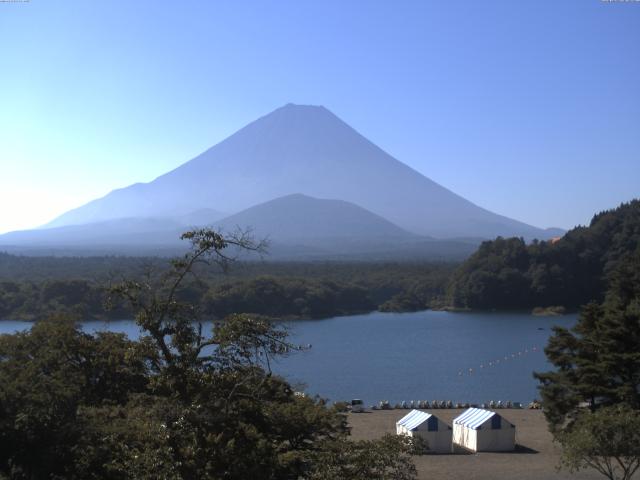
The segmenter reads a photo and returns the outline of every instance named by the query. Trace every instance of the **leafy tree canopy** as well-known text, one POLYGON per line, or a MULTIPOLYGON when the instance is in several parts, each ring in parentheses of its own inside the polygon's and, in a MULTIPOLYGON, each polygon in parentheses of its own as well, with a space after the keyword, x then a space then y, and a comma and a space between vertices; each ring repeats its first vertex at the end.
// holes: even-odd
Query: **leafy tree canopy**
POLYGON ((207 331, 200 321, 201 308, 185 300, 180 291, 196 265, 213 263, 225 268, 230 260, 225 251, 231 246, 246 249, 261 248, 245 237, 225 238, 207 229, 184 234, 193 247, 184 257, 174 260, 170 270, 139 280, 126 280, 110 286, 111 305, 126 301, 134 308, 142 334, 138 342, 117 334, 87 335, 72 322, 59 317, 35 325, 29 332, 0 336, 0 462, 0 475, 13 479, 284 479, 339 478, 357 480, 373 478, 402 480, 415 478, 415 468, 411 461, 412 445, 390 438, 365 443, 348 441, 346 419, 337 407, 328 407, 322 399, 296 395, 289 384, 270 370, 272 359, 297 349, 278 325, 259 317, 233 313, 207 331), (323 477, 323 472, 340 472, 338 477, 323 477))
POLYGON ((594 410, 601 405, 625 404, 635 409, 640 409, 640 249, 632 255, 625 257, 611 276, 611 286, 602 304, 591 303, 583 309, 576 325, 572 330, 556 327, 545 351, 549 360, 556 367, 555 371, 536 374, 542 385, 541 390, 547 417, 554 427, 563 426, 575 416, 580 404, 586 403, 594 410))
POLYGON ((611 480, 630 480, 640 467, 640 411, 624 407, 605 407, 593 413, 586 411, 580 415, 571 429, 563 433, 559 438, 563 446, 562 465, 566 467, 572 472, 578 471, 585 468, 593 468, 607 478, 611 480))
POLYGON ((610 273, 610 287, 602 304, 591 303, 583 309, 574 329, 556 328, 545 351, 550 362, 556 367, 554 371, 534 374, 540 381, 545 415, 556 440, 563 446, 563 464, 571 470, 592 467, 610 479, 630 479, 640 464, 640 347, 640 249, 620 259, 615 270, 610 273))
POLYGON ((528 245, 521 239, 515 238, 507 239, 501 238, 483 243, 477 251, 455 271, 448 288, 448 302, 453 306, 483 309, 499 308, 503 309, 560 306, 575 309, 591 301, 602 301, 611 275, 625 256, 635 251, 640 243, 640 200, 634 200, 615 209, 595 215, 588 227, 576 227, 556 241, 544 242, 535 241, 528 245))

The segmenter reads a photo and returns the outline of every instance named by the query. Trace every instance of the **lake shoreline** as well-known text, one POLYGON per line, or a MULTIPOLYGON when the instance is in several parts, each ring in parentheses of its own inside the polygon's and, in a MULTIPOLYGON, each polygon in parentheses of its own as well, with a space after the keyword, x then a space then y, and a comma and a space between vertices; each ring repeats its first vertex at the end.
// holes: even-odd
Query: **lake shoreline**
MULTIPOLYGON (((552 368, 543 353, 553 326, 569 328, 575 324, 575 317, 534 317, 527 313, 459 313, 425 310, 418 312, 397 314, 376 312, 357 315, 326 318, 322 320, 293 320, 280 322, 290 335, 289 340, 294 344, 313 347, 276 359, 272 365, 275 373, 282 376, 294 385, 307 385, 296 389, 325 398, 332 402, 360 398, 369 406, 385 399, 392 404, 414 401, 450 400, 454 403, 520 402, 525 405, 539 396, 532 373, 548 371, 552 368)), ((134 340, 141 336, 140 328, 132 319, 80 322, 81 329, 90 334, 104 330, 124 334, 134 340)), ((0 321, 0 334, 28 330, 34 324, 29 322, 0 321)), ((203 322, 205 331, 211 331, 212 322, 203 322)))
MULTIPOLYGON (((260 314, 243 312, 243 314, 260 316, 269 320, 276 321, 290 322, 301 321, 320 321, 337 318, 376 314, 412 314, 426 312, 445 312, 453 314, 465 313, 474 314, 504 314, 527 315, 533 317, 549 317, 553 316, 558 317, 575 314, 576 311, 563 309, 561 312, 558 307, 536 307, 533 309, 473 309, 461 307, 444 306, 444 307, 425 308, 418 310, 382 310, 378 309, 368 310, 355 310, 351 312, 339 312, 329 316, 290 316, 271 317, 260 314)), ((122 321, 131 319, 121 318, 112 318, 108 316, 100 317, 92 317, 85 320, 79 320, 81 323, 92 322, 104 323, 122 321)), ((0 323, 5 322, 22 322, 32 324, 46 319, 30 317, 32 318, 0 318, 0 323)), ((213 322, 225 320, 222 318, 214 317, 206 319, 202 319, 201 322, 213 322)))

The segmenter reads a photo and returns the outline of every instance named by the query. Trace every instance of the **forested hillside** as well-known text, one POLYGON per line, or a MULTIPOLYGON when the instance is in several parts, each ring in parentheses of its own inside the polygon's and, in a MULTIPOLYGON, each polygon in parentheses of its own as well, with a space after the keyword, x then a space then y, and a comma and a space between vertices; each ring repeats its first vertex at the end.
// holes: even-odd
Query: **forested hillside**
MULTIPOLYGON (((483 243, 475 254, 461 265, 439 263, 295 262, 237 262, 229 275, 210 269, 196 268, 198 281, 185 286, 183 294, 208 317, 219 318, 233 312, 255 313, 281 318, 316 318, 375 310, 394 311, 411 311, 450 305, 460 308, 489 309, 516 309, 557 306, 575 309, 592 300, 601 301, 607 284, 607 277, 623 256, 636 250, 640 241, 640 201, 635 200, 616 209, 596 214, 588 227, 575 228, 556 241, 526 243, 520 238, 500 239, 483 243)), ((123 277, 134 278, 161 274, 164 259, 149 257, 25 257, 0 253, 0 319, 37 319, 49 312, 71 313, 80 318, 127 318, 133 313, 124 309, 104 310, 103 295, 105 287, 123 277)))
MULTIPOLYGON (((237 262, 227 275, 210 268, 195 268, 198 280, 185 284, 181 293, 184 299, 198 306, 205 315, 211 318, 220 318, 232 312, 254 313, 281 318, 314 318, 371 311, 376 309, 399 311, 421 310, 435 303, 441 304, 454 264, 420 263, 351 263, 329 262, 305 263, 283 262, 237 262)), ((104 293, 107 286, 124 278, 142 279, 149 275, 161 275, 165 259, 149 257, 25 257, 0 253, 0 319, 36 319, 45 317, 51 312, 72 314, 81 319, 130 318, 133 312, 123 307, 106 312, 104 306, 104 293)))
POLYGON ((640 248, 640 200, 634 200, 615 209, 596 214, 588 227, 576 227, 557 241, 535 241, 528 245, 521 239, 515 238, 505 239, 500 237, 493 241, 484 242, 477 251, 454 272, 447 294, 449 304, 459 307, 482 309, 511 309, 558 306, 574 309, 590 301, 602 301, 609 275, 624 256, 640 248))

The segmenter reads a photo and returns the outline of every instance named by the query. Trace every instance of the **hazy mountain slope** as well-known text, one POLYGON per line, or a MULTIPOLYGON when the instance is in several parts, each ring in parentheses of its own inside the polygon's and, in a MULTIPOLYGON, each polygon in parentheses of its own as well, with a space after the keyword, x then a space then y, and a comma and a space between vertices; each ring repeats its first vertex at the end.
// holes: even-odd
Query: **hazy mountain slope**
MULTIPOLYGON (((431 259, 463 259, 473 252, 479 242, 444 240, 439 241, 409 233, 381 217, 351 203, 340 200, 318 199, 299 194, 292 194, 254 206, 214 223, 204 222, 226 232, 250 228, 255 239, 269 239, 268 258, 300 260, 327 259, 393 260, 414 258, 431 259)), ((130 218, 10 233, 0 237, 0 248, 8 251, 33 255, 52 254, 58 255, 137 254, 144 252, 162 255, 172 255, 187 245, 177 239, 188 227, 184 225, 184 218, 211 218, 205 211, 179 219, 183 222, 167 219, 130 218)))
POLYGON ((215 214, 207 210, 172 218, 124 218, 84 224, 11 232, 0 237, 0 245, 83 245, 140 244, 147 242, 153 244, 174 243, 181 232, 192 226, 210 225, 226 231, 251 228, 256 236, 268 237, 282 243, 301 243, 310 244, 326 243, 326 239, 347 242, 356 240, 361 243, 365 241, 372 243, 378 239, 391 240, 415 240, 419 237, 400 228, 385 219, 351 203, 339 200, 316 199, 300 194, 293 194, 257 205, 221 220, 216 221, 215 214))
POLYGON ((171 218, 176 221, 181 225, 187 226, 202 225, 211 225, 217 221, 227 216, 219 211, 209 208, 205 208, 197 210, 171 218))
POLYGON ((224 231, 232 231, 238 228, 251 227, 256 238, 265 238, 269 240, 268 257, 274 259, 311 260, 315 259, 352 260, 388 260, 417 259, 460 260, 465 258, 477 248, 479 241, 438 240, 409 233, 383 218, 349 202, 314 198, 300 194, 291 194, 250 208, 217 222, 214 226, 224 231))
POLYGON ((212 209, 201 209, 186 214, 169 217, 129 217, 54 227, 10 232, 0 236, 0 246, 6 245, 21 246, 81 246, 94 247, 100 245, 143 245, 147 243, 155 245, 172 244, 176 242, 180 233, 194 226, 212 225, 225 215, 212 209))
POLYGON ((300 194, 292 194, 257 205, 217 222, 215 226, 228 231, 238 227, 251 227, 255 235, 268 237, 279 242, 294 243, 298 242, 315 243, 327 238, 348 241, 354 239, 371 242, 377 239, 399 239, 406 240, 418 237, 398 227, 385 219, 354 204, 340 200, 317 199, 300 194))
POLYGON ((151 243, 152 244, 163 244, 177 239, 176 233, 187 228, 180 222, 165 218, 139 218, 138 217, 110 220, 81 225, 75 225, 11 232, 0 236, 0 246, 6 245, 29 246, 88 246, 122 244, 127 245, 151 243))
POLYGON ((439 237, 486 237, 518 235, 528 238, 550 236, 545 231, 485 210, 446 189, 388 155, 323 107, 293 105, 289 104, 255 121, 187 163, 147 184, 137 184, 118 190, 58 217, 49 226, 76 224, 122 217, 164 217, 178 215, 201 208, 213 208, 220 211, 235 212, 297 191, 314 197, 341 199, 361 206, 412 232, 439 237))

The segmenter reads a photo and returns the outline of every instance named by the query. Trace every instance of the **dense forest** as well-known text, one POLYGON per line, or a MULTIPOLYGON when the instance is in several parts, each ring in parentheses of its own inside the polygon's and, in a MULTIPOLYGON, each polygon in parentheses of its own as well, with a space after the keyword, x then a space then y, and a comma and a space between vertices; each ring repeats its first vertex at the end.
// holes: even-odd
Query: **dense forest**
MULTIPOLYGON (((212 318, 221 318, 232 312, 253 313, 282 318, 315 318, 372 311, 378 309, 386 311, 413 311, 442 304, 448 280, 456 265, 443 263, 357 263, 324 262, 308 263, 282 262, 237 262, 229 272, 223 273, 218 269, 195 267, 196 277, 181 288, 182 298, 198 306, 203 313, 212 318)), ((29 257, 0 253, 0 319, 22 319, 33 320, 44 317, 53 312, 71 314, 84 319, 129 318, 133 312, 125 306, 107 311, 104 307, 104 294, 109 285, 123 278, 143 279, 160 274, 166 267, 166 259, 150 257, 29 257)))
POLYGON ((576 227, 556 241, 541 242, 535 241, 528 245, 521 239, 515 238, 506 239, 502 238, 482 243, 478 250, 454 272, 448 290, 448 301, 452 306, 476 309, 514 309, 555 306, 562 306, 573 310, 591 301, 602 301, 609 277, 623 257, 640 248, 640 200, 634 200, 615 209, 596 214, 588 227, 576 227))
MULTIPOLYGON (((228 273, 198 265, 194 267, 195 278, 183 286, 180 295, 210 318, 222 318, 231 313, 251 313, 280 318, 316 318, 373 311, 415 311, 427 308, 518 309, 559 306, 574 310, 590 301, 601 301, 610 275, 622 257, 640 248, 640 201, 634 200, 615 209, 596 214, 588 227, 577 227, 556 241, 535 241, 529 244, 519 238, 500 238, 482 243, 477 252, 460 265, 450 263, 282 262, 236 262, 228 273)), ((53 312, 68 314, 85 319, 129 318, 133 312, 124 305, 108 311, 104 308, 104 293, 109 286, 123 278, 143 279, 161 274, 166 264, 166 258, 113 256, 93 257, 28 257, 0 253, 0 319, 39 319, 53 312)))

